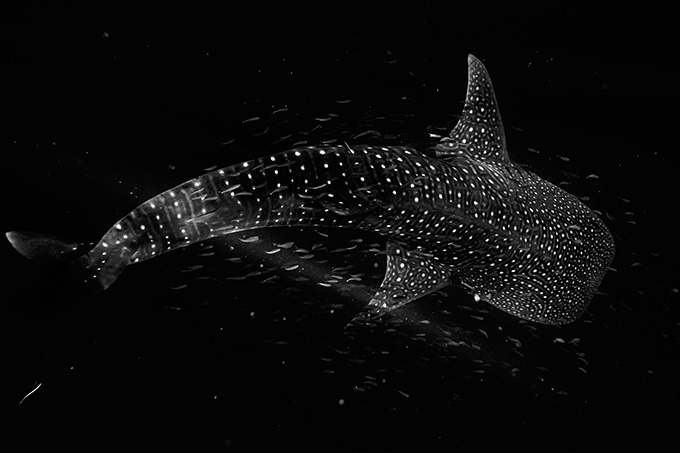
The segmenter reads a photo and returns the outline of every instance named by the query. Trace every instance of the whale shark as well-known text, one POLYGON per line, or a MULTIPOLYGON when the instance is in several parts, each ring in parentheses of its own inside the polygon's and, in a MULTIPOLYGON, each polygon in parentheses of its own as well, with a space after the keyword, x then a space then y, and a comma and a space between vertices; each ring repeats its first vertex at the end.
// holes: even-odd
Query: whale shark
POLYGON ((377 233, 386 238, 387 265, 384 279, 367 305, 378 313, 388 312, 456 282, 475 298, 522 319, 545 324, 561 325, 581 318, 614 257, 613 237, 599 217, 576 197, 512 162, 507 153, 506 138, 496 97, 487 69, 480 60, 469 54, 467 92, 461 116, 453 129, 428 154, 407 146, 306 146, 232 165, 193 178, 146 201, 118 220, 91 250, 38 233, 11 231, 5 235, 16 250, 32 260, 67 262, 81 273, 82 282, 103 290, 110 286, 127 266, 207 239, 257 229, 290 226, 347 228, 377 233))

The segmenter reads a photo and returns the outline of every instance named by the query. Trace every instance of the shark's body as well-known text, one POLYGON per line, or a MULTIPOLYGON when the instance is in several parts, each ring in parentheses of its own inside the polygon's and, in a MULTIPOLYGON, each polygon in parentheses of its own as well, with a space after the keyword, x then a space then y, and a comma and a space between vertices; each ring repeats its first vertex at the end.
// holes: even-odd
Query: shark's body
MULTIPOLYGON (((508 158, 503 128, 491 82, 482 62, 470 55, 467 97, 462 117, 449 136, 437 146, 435 159, 408 147, 341 146, 300 148, 230 166, 192 179, 143 203, 116 223, 93 249, 77 260, 103 288, 108 287, 128 264, 139 262, 208 238, 254 229, 279 226, 330 226, 375 231, 388 238, 386 277, 370 304, 379 310, 391 310, 449 284, 454 276, 476 297, 512 314, 539 323, 561 324, 573 321, 583 313, 611 262, 615 246, 608 230, 596 215, 572 195, 513 164, 508 158)), ((44 241, 20 232, 7 235, 17 250, 33 258, 46 247, 44 241)))

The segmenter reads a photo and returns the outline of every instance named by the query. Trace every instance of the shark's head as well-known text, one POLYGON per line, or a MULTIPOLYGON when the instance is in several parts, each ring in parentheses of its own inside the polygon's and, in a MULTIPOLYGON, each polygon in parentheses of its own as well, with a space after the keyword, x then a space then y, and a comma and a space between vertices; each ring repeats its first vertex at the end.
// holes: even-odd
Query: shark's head
POLYGON ((489 187, 490 180, 482 175, 501 174, 498 196, 503 202, 496 204, 496 212, 478 212, 479 218, 487 218, 484 228, 495 230, 491 240, 498 242, 497 249, 486 257, 483 266, 462 270, 461 279, 476 297, 516 316, 538 322, 550 324, 564 324, 579 318, 587 307, 613 258, 614 244, 611 234, 599 218, 578 199, 539 177, 514 165, 509 159, 501 116, 491 80, 485 67, 476 57, 468 55, 468 83, 465 103, 461 117, 449 136, 441 140, 436 149, 437 157, 454 165, 484 167, 487 171, 479 173, 478 181, 470 179, 468 187, 489 187))

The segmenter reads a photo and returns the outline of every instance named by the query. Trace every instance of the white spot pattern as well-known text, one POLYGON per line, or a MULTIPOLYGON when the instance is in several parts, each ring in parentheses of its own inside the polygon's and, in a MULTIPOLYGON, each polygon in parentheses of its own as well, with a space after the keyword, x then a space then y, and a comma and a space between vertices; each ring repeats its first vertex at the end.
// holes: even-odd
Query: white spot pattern
POLYGON ((387 275, 372 304, 390 310, 448 284, 450 276, 456 274, 477 300, 483 300, 511 314, 537 322, 559 324, 576 320, 586 308, 613 257, 614 247, 610 233, 597 216, 572 195, 509 162, 502 123, 490 79, 482 63, 470 55, 468 67, 468 90, 462 118, 452 131, 436 148, 438 160, 407 147, 336 146, 300 148, 223 168, 190 180, 145 202, 116 223, 88 255, 95 276, 106 288, 129 262, 137 262, 215 236, 272 226, 334 226, 378 232, 389 238, 387 275))

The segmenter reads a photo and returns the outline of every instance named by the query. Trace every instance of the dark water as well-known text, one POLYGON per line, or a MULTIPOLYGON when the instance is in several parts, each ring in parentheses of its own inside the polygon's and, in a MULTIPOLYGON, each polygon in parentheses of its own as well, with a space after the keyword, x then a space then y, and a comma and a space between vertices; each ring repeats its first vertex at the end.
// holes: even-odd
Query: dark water
POLYGON ((148 198, 206 170, 308 143, 407 144, 426 150, 454 125, 466 91, 466 55, 472 52, 486 63, 498 95, 512 159, 575 194, 600 213, 617 240, 617 256, 585 318, 563 328, 535 325, 506 315, 452 287, 405 307, 373 326, 346 327, 347 321, 365 304, 384 273, 383 239, 367 234, 329 230, 284 229, 252 232, 192 247, 129 268, 108 291, 84 303, 46 292, 51 273, 19 257, 6 242, 1 251, 6 277, 2 317, 5 339, 3 405, 14 424, 11 431, 25 448, 65 446, 95 449, 110 445, 189 449, 250 451, 268 447, 321 451, 381 451, 410 448, 517 446, 526 449, 588 450, 668 440, 678 399, 676 387, 680 332, 677 255, 674 120, 679 70, 664 59, 670 39, 659 25, 651 35, 637 26, 658 19, 602 6, 586 11, 528 9, 520 11, 497 5, 476 9, 376 11, 254 9, 173 11, 22 6, 9 14, 10 50, 5 56, 5 101, 3 230, 32 230, 76 240, 96 240, 120 217, 148 198))

